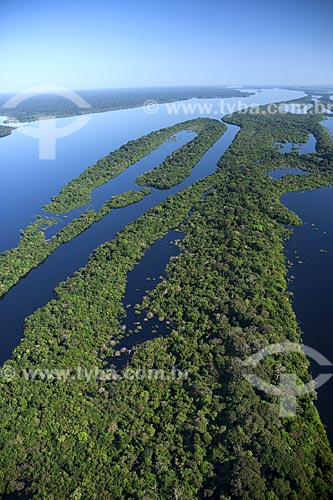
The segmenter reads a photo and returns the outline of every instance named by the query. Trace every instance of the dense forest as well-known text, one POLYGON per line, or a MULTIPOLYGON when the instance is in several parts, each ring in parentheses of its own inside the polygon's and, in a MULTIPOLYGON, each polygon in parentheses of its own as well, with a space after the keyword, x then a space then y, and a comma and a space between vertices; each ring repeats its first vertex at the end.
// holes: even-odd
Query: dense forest
MULTIPOLYGON (((22 341, 4 366, 12 375, 0 379, 0 491, 34 498, 88 500, 173 498, 183 500, 205 498, 258 500, 329 499, 333 490, 333 457, 325 431, 313 402, 315 393, 299 397, 297 416, 279 417, 279 399, 257 390, 245 380, 242 361, 263 347, 276 342, 301 342, 301 332, 296 320, 286 282, 286 265, 283 253, 283 241, 291 233, 284 225, 301 224, 299 218, 280 203, 281 193, 333 184, 333 141, 320 124, 319 116, 244 112, 228 116, 224 121, 240 126, 241 130, 221 160, 215 173, 172 196, 127 226, 111 241, 97 248, 85 266, 56 288, 57 298, 26 319, 22 341), (167 377, 156 379, 126 376, 126 370, 111 378, 101 376, 110 368, 119 341, 127 332, 121 327, 126 311, 123 300, 128 272, 140 261, 146 249, 170 230, 179 227, 185 234, 180 255, 169 263, 166 278, 147 294, 139 308, 145 312, 148 326, 156 319, 170 322, 171 334, 137 345, 129 361, 130 370, 178 369, 189 374, 186 378, 167 377), (274 144, 278 142, 305 142, 311 132, 317 138, 317 152, 310 155, 281 154, 274 144), (93 366, 103 371, 98 377, 61 379, 55 375, 52 379, 43 377, 44 368, 71 369, 73 374, 78 366, 91 370, 93 366), (266 175, 268 171, 286 165, 299 167, 312 172, 306 176, 291 175, 277 182, 266 175), (40 368, 36 380, 27 380, 22 374, 40 368)), ((288 356, 268 356, 257 369, 259 376, 278 384, 280 373, 295 373, 300 384, 309 380, 308 362, 304 354, 294 353, 288 356)))
MULTIPOLYGON (((173 185, 178 183, 190 174, 191 169, 200 159, 207 150, 226 131, 226 126, 217 120, 203 119, 199 118, 164 129, 159 130, 123 146, 87 169, 77 178, 63 188, 60 194, 45 208, 49 213, 66 211, 90 199, 92 189, 110 180, 157 147, 181 130, 188 129, 198 134, 198 140, 194 139, 190 144, 177 150, 175 155, 170 155, 158 169, 159 176, 163 179, 165 168, 170 175, 169 183, 173 185)), ((79 235, 113 209, 121 208, 139 201, 152 191, 148 188, 144 188, 139 191, 130 191, 116 196, 107 201, 97 212, 92 209, 88 209, 80 216, 75 218, 48 241, 45 237, 44 230, 49 226, 57 223, 57 219, 50 217, 40 217, 33 223, 21 231, 21 237, 17 247, 0 254, 0 298, 4 294, 32 269, 42 263, 55 249, 79 235)), ((160 188, 166 189, 168 186, 159 184, 160 188)))
MULTIPOLYGON (((60 96, 45 93, 28 98, 14 109, 3 109, 3 114, 20 122, 34 121, 40 119, 51 116, 58 118, 91 113, 97 113, 115 110, 139 107, 152 100, 158 103, 164 103, 189 99, 194 98, 204 99, 205 98, 217 98, 246 97, 252 94, 245 91, 229 88, 222 86, 189 86, 191 87, 161 88, 123 89, 113 89, 81 90, 76 93, 90 105, 86 108, 79 108, 76 104, 65 98, 60 96)), ((0 95, 0 108, 13 96, 11 95, 0 95)))

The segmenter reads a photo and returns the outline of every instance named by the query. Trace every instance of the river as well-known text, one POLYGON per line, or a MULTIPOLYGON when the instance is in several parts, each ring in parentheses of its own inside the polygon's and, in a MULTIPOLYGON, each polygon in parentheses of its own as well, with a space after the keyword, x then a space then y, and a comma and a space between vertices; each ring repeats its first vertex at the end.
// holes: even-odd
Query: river
MULTIPOLYGON (((56 194, 64 184, 111 150, 130 140, 157 129, 196 117, 181 111, 177 114, 168 113, 166 105, 161 105, 156 115, 147 115, 143 108, 138 108, 97 114, 93 114, 88 125, 75 134, 60 140, 55 161, 38 160, 38 150, 36 141, 15 130, 11 135, 0 140, 0 163, 4 182, 0 184, 0 213, 2 228, 1 248, 6 249, 18 244, 19 229, 30 223, 34 213, 40 213, 42 205, 50 201, 50 196, 56 194)), ((9 358, 13 349, 20 341, 22 334, 22 326, 25 318, 54 297, 53 291, 55 286, 86 264, 89 256, 96 247, 112 238, 129 223, 135 220, 147 210, 196 181, 205 177, 216 170, 217 162, 232 142, 239 128, 229 124, 227 131, 208 151, 193 169, 190 175, 186 180, 170 189, 161 191, 153 188, 152 193, 136 204, 112 211, 79 236, 56 249, 43 264, 34 269, 0 300, 0 315, 2 326, 0 364, 9 358)), ((174 143, 169 142, 150 155, 150 159, 143 159, 122 176, 128 176, 128 182, 121 182, 120 191, 127 191, 132 185, 132 171, 139 172, 153 168, 174 148, 174 143)), ((286 99, 291 99, 304 94, 300 92, 271 89, 240 100, 245 104, 277 102, 286 99)), ((208 101, 218 109, 219 99, 193 100, 197 103, 208 101)), ((75 118, 57 120, 57 128, 62 126, 75 118)), ((240 104, 238 98, 224 100, 231 106, 240 104)), ((96 189, 110 193, 108 185, 96 189)), ((108 184, 120 182, 112 180, 108 184)), ((190 138, 182 136, 185 141, 190 138)))
MULTIPOLYGON (((331 285, 333 281, 333 227, 332 223, 333 203, 333 188, 325 188, 285 194, 281 199, 283 204, 298 215, 303 220, 303 225, 293 228, 293 236, 285 243, 285 251, 286 257, 293 265, 289 272, 289 288, 293 295, 293 306, 302 330, 304 344, 316 350, 323 355, 332 363, 333 359, 332 322, 330 312, 333 302, 333 295, 331 285)), ((327 428, 327 433, 333 445, 333 403, 331 398, 333 387, 333 377, 327 383, 318 389, 318 400, 316 404, 322 419, 327 428)), ((315 361, 311 360, 311 371, 314 377, 321 373, 333 373, 332 367, 319 366, 315 361)), ((328 118, 323 124, 333 136, 333 118, 328 118)), ((280 177, 281 172, 275 170, 275 178, 280 177)), ((285 170, 285 174, 297 172, 285 170)))
MULTIPOLYGON (((84 266, 93 250, 103 243, 110 240, 123 228, 151 208, 160 203, 168 197, 180 191, 194 182, 207 176, 216 170, 218 161, 233 140, 239 129, 236 125, 228 125, 227 131, 202 158, 193 169, 190 175, 186 180, 170 189, 161 191, 153 188, 152 193, 145 197, 138 203, 112 211, 84 232, 69 242, 58 247, 41 265, 34 269, 5 295, 0 301, 0 315, 2 326, 0 364, 10 357, 13 348, 19 343, 22 333, 21 328, 25 318, 54 297, 53 290, 57 284, 71 275, 79 268, 84 266)), ((165 148, 161 148, 158 153, 154 152, 155 160, 164 158, 166 152, 165 148)), ((146 166, 147 170, 153 166, 148 163, 146 166)), ((127 192, 127 186, 123 188, 127 192)))

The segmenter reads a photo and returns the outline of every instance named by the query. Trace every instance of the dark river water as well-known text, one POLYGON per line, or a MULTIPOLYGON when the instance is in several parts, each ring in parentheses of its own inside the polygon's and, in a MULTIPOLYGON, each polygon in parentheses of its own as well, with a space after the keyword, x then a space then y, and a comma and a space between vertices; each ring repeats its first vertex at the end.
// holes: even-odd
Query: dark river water
MULTIPOLYGON (((38 146, 35 140, 23 135, 18 129, 10 136, 0 139, 0 218, 1 230, 0 251, 14 247, 19 239, 19 230, 33 221, 33 215, 42 213, 41 207, 50 201, 50 197, 58 193, 61 187, 98 159, 126 142, 163 127, 200 116, 213 116, 201 113, 189 115, 182 111, 176 114, 169 114, 165 105, 161 105, 157 115, 148 115, 140 108, 93 115, 89 124, 77 133, 58 141, 56 160, 38 160, 38 146)), ((56 285, 86 263, 89 256, 96 247, 113 238, 121 229, 167 197, 215 171, 217 163, 231 143, 239 129, 235 126, 228 125, 228 130, 204 156, 184 182, 168 190, 160 191, 155 189, 139 203, 113 211, 70 242, 61 246, 41 265, 33 270, 0 300, 1 335, 0 342, 0 364, 9 358, 13 348, 21 341, 23 320, 54 297, 53 291, 56 285)), ((325 188, 305 193, 294 193, 283 196, 282 201, 287 207, 299 214, 305 222, 303 227, 296 228, 293 237, 286 243, 286 257, 295 264, 290 272, 294 277, 289 286, 294 293, 294 307, 304 334, 304 343, 333 361, 332 328, 330 324, 330 306, 333 302, 333 293, 330 285, 333 281, 333 229, 331 221, 333 210, 333 190, 325 188)), ((130 304, 124 323, 129 331, 136 328, 135 322, 143 322, 143 318, 134 315, 133 304, 142 300, 144 290, 152 288, 164 273, 169 258, 179 253, 179 248, 172 243, 179 233, 170 232, 166 237, 156 242, 130 274, 124 302, 130 304)), ((91 206, 97 208, 110 196, 132 189, 140 189, 132 183, 137 176, 159 164, 170 153, 193 137, 192 133, 184 132, 177 135, 177 141, 169 141, 115 179, 94 191, 91 206)), ((240 101, 246 104, 265 104, 301 97, 304 93, 270 88, 240 101)), ((332 380, 318 390, 318 408, 332 440, 333 405, 331 401, 332 380)), ((163 334, 169 326, 156 323, 155 319, 141 331, 146 338, 151 338, 153 325, 157 334, 163 334)), ((300 148, 300 153, 308 153, 314 150, 315 144, 314 138, 310 135, 308 143, 300 148)), ((48 237, 69 221, 71 217, 49 230, 48 237)), ((129 348, 136 343, 125 338, 119 346, 129 348)), ((217 106, 219 100, 191 100, 209 103, 217 106)), ((56 120, 59 127, 75 119, 56 120)), ((232 107, 239 99, 225 99, 232 107)), ((313 364, 312 369, 314 375, 322 370, 313 364)), ((333 119, 326 126, 333 131, 333 119)), ((82 208, 70 215, 76 215, 82 208)))
MULTIPOLYGON (((193 169, 189 177, 177 186, 163 191, 155 189, 147 196, 138 203, 112 211, 80 235, 69 242, 60 246, 47 258, 45 262, 33 270, 4 296, 0 301, 0 318, 2 329, 0 359, 0 364, 10 357, 12 350, 21 340, 23 319, 54 297, 53 291, 56 285, 71 275, 79 268, 85 265, 92 251, 101 244, 112 239, 121 229, 160 202, 196 181, 205 177, 215 171, 219 160, 238 132, 239 128, 230 124, 226 132, 203 157, 193 169)), ((164 159, 170 147, 175 148, 175 143, 168 143, 166 147, 161 148, 153 153, 155 163, 145 162, 147 170, 164 159)), ((124 191, 128 190, 128 186, 124 185, 124 191)), ((143 172, 139 165, 138 172, 143 172)), ((136 164, 132 167, 136 170, 136 164)))
POLYGON ((179 255, 181 251, 178 245, 185 235, 177 230, 170 230, 164 237, 155 241, 153 245, 146 250, 144 256, 136 266, 128 274, 125 294, 123 300, 123 304, 125 308, 126 314, 121 323, 124 328, 124 338, 116 344, 117 355, 110 360, 117 370, 123 368, 128 361, 132 349, 137 345, 154 338, 168 334, 170 330, 171 326, 164 318, 159 318, 155 315, 151 318, 147 318, 146 311, 136 314, 136 305, 141 305, 146 294, 157 286, 166 275, 166 267, 172 257, 174 258, 179 255))
MULTIPOLYGON (((41 207, 50 202, 50 198, 58 193, 63 186, 100 158, 129 141, 158 129, 199 117, 221 118, 221 99, 193 99, 179 104, 194 104, 199 108, 192 110, 179 108, 176 113, 168 111, 167 105, 160 105, 157 114, 148 115, 143 108, 115 111, 91 115, 89 123, 73 134, 58 140, 56 144, 56 158, 52 160, 39 160, 38 141, 22 134, 21 130, 16 130, 9 136, 0 139, 0 225, 1 229, 0 244, 0 251, 15 247, 19 239, 19 230, 25 227, 32 222, 34 215, 41 213, 41 207), (199 106, 211 106, 210 112, 199 106)), ((239 105, 264 104, 301 97, 305 93, 280 89, 267 89, 248 97, 223 99, 224 115, 235 111, 239 105)), ((56 119, 56 127, 61 128, 75 121, 75 118, 56 119)), ((148 168, 152 168, 156 165, 152 164, 148 168)))
POLYGON ((278 148, 281 153, 289 153, 293 151, 295 148, 299 153, 300 154, 306 154, 311 153, 316 151, 316 140, 313 134, 309 134, 309 137, 306 143, 302 144, 295 144, 290 142, 280 143, 276 143, 276 144, 278 148))

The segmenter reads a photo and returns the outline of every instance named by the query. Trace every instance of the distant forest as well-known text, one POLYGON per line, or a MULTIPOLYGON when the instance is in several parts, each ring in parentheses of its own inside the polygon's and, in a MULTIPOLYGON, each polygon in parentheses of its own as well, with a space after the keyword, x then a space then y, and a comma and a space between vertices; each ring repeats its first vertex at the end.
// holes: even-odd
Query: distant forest
POLYGON ((147 100, 153 100, 159 103, 163 103, 182 100, 186 100, 192 98, 218 98, 245 97, 251 95, 247 92, 220 86, 210 86, 208 87, 197 86, 193 87, 157 88, 125 89, 113 89, 81 90, 75 92, 90 104, 91 108, 80 109, 78 106, 67 99, 59 96, 47 94, 31 97, 23 102, 14 109, 1 109, 2 107, 12 95, 0 95, 0 105, 1 114, 17 120, 21 122, 29 121, 33 121, 43 117, 54 116, 58 118, 90 113, 95 113, 143 106, 147 100))

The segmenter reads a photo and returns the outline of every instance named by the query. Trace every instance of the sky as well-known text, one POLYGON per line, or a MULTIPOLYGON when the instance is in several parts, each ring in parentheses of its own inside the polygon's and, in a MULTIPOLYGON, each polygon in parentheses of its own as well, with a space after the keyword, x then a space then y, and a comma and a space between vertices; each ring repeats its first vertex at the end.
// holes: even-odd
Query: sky
POLYGON ((333 84, 333 37, 332 32, 333 0, 170 0, 166 2, 145 0, 0 0, 0 92, 13 92, 47 84, 57 85, 72 89, 197 85, 252 85, 257 84, 282 85, 302 85, 333 84))

